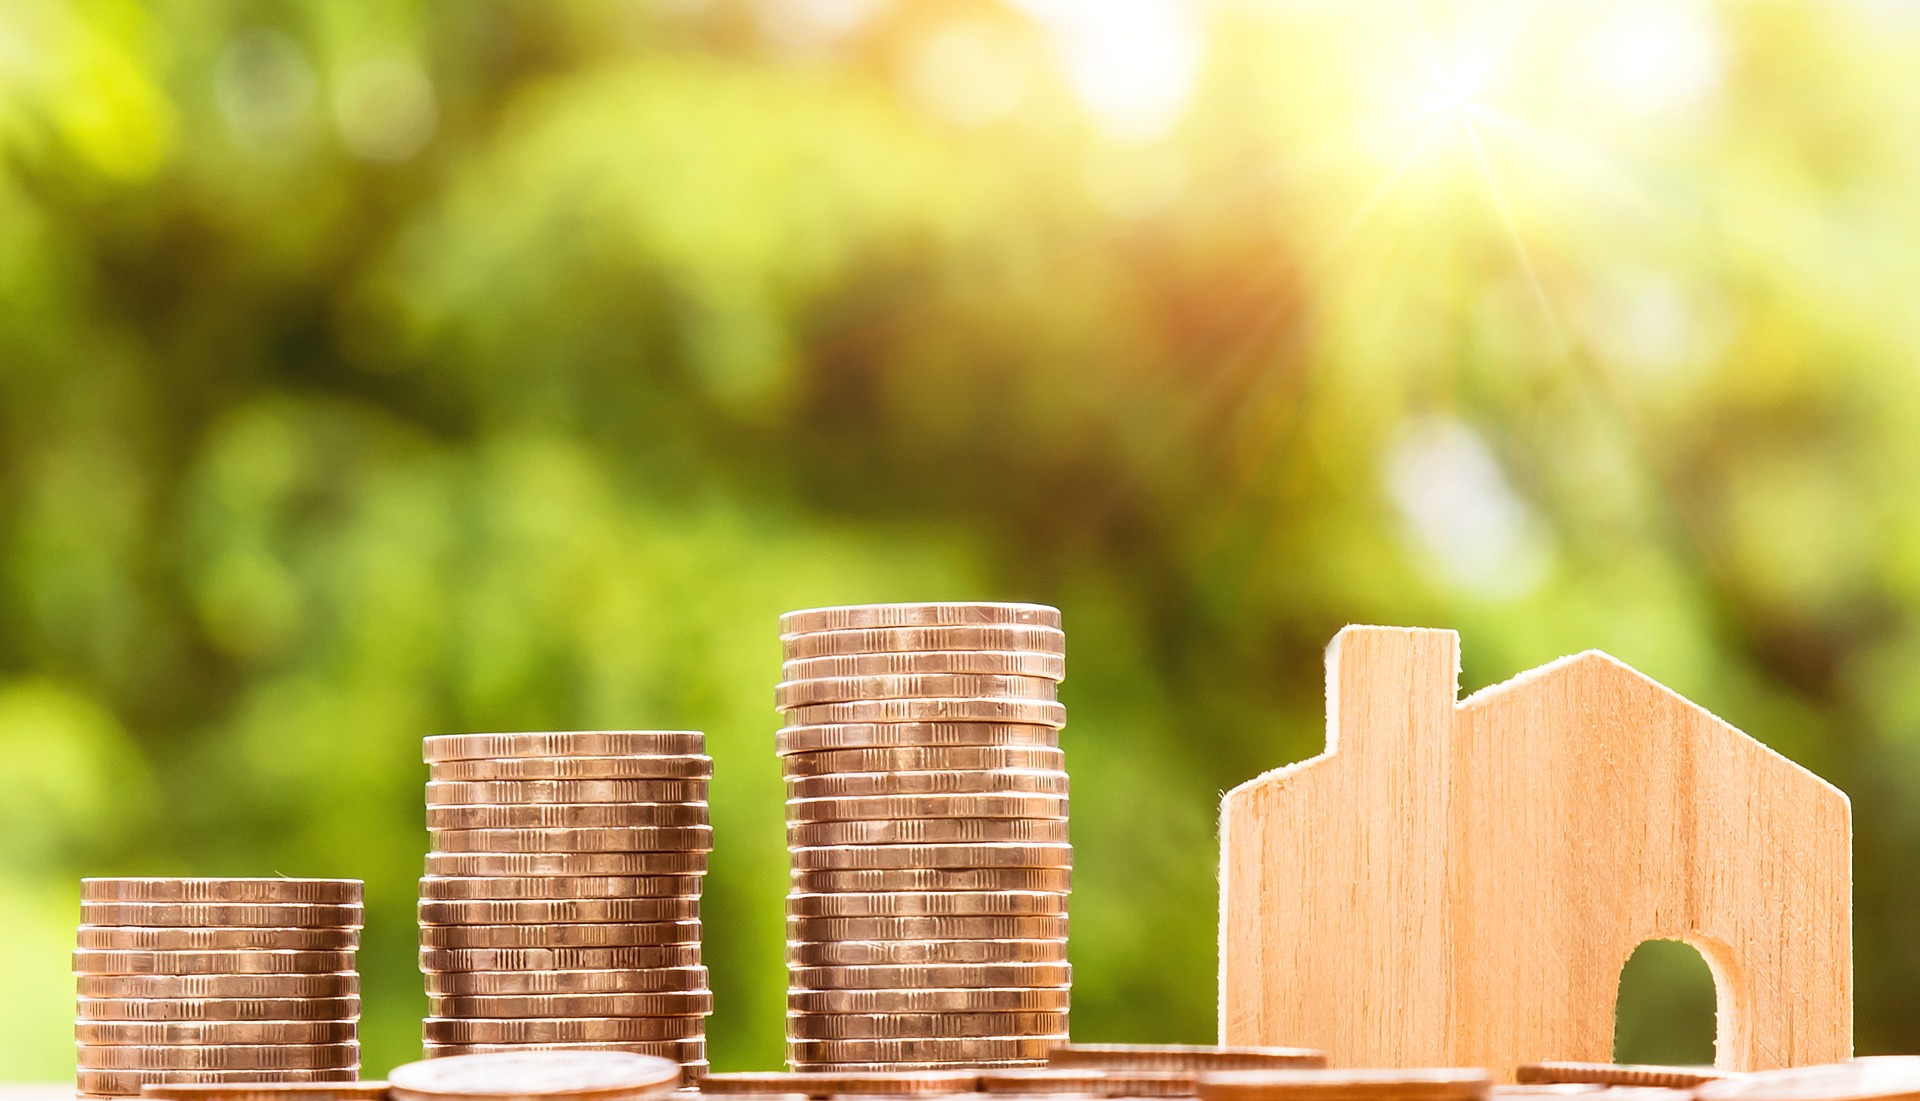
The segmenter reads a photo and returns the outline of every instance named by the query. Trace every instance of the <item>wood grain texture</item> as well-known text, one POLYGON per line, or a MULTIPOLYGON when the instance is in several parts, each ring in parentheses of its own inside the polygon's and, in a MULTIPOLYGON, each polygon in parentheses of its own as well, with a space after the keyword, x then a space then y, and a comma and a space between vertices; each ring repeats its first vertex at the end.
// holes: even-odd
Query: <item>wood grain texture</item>
POLYGON ((1452 631, 1349 626, 1328 650, 1328 748, 1321 755, 1262 775, 1228 792, 1222 804, 1221 1042, 1319 1047, 1335 1066, 1486 1066, 1507 1081, 1521 1062, 1610 1059, 1620 970, 1637 945, 1652 939, 1683 939, 1706 958, 1718 989, 1717 1066, 1745 1071, 1844 1060, 1852 1055, 1851 838, 1849 802, 1837 789, 1643 675, 1597 651, 1574 655, 1458 701, 1459 639, 1452 631))

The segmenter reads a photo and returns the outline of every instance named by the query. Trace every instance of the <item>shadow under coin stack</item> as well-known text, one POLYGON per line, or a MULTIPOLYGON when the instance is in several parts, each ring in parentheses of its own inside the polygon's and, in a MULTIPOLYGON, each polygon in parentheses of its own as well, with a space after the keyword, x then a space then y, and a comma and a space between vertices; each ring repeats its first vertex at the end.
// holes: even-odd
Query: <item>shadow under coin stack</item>
POLYGON ((84 1096, 137 1096, 148 1083, 353 1082, 359 1071, 357 950, 364 917, 362 883, 356 879, 83 879, 82 916, 74 962, 77 990, 77 1092, 84 1096))
POLYGON ((792 879, 787 912, 789 978, 788 1061, 796 1070, 852 1072, 1039 1064, 1068 1034, 1067 904, 1071 874, 1066 775, 1058 738, 1066 714, 1055 693, 1064 675, 1064 638, 1057 609, 1031 604, 953 603, 854 606, 789 613, 780 619, 785 661, 776 701, 786 720, 777 740, 788 788, 787 817, 792 879))
POLYGON ((704 1027, 712 1003, 701 955, 700 897, 712 840, 706 798, 711 768, 702 733, 682 731, 583 732, 446 735, 426 738, 428 823, 434 844, 420 888, 421 961, 431 1005, 424 1031, 428 1056, 543 1049, 607 1049, 657 1056, 677 1061, 690 1076, 705 1072, 704 1027))

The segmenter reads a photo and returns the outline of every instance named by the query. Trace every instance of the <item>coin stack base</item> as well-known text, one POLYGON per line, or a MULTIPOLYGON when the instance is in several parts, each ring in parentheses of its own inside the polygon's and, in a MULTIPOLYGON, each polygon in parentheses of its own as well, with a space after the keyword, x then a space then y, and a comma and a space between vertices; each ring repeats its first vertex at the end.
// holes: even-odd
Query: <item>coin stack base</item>
POLYGON ((357 949, 363 920, 363 887, 359 880, 265 879, 101 879, 82 880, 82 917, 74 960, 77 994, 77 1093, 91 1097, 135 1097, 148 1085, 354 1081, 359 1070, 357 949))
POLYGON ((1064 674, 1064 638, 1056 609, 1026 604, 859 605, 791 613, 780 620, 785 659, 775 701, 787 721, 776 738, 788 787, 787 820, 793 883, 788 898, 788 1063, 796 1070, 847 1074, 1042 1064, 1050 1048, 1066 1040, 1069 986, 1066 946, 1071 857, 1067 820, 1068 784, 1058 738, 1065 711, 1054 697, 1064 674))
POLYGON ((540 1051, 614 1051, 670 1059, 692 1076, 706 1069, 704 1031, 712 1000, 701 955, 700 898, 711 840, 706 794, 711 768, 702 733, 687 731, 595 731, 581 732, 445 735, 426 738, 428 823, 434 844, 420 888, 420 956, 432 1014, 422 1024, 428 1057, 540 1051))

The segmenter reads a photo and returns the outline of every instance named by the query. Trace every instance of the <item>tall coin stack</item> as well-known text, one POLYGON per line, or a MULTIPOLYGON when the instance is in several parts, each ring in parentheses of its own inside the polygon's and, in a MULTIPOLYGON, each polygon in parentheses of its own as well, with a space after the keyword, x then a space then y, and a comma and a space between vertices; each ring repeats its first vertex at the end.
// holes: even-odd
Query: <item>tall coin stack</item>
POLYGON ((364 918, 362 882, 357 880, 96 878, 82 880, 82 917, 74 960, 77 990, 78 1094, 99 1097, 137 1096, 148 1083, 350 1082, 358 1077, 358 978, 354 962, 364 918))
POLYGON ((1066 775, 1058 738, 1065 716, 1055 691, 1064 674, 1064 637, 1057 609, 1031 604, 943 603, 838 607, 791 613, 780 618, 785 661, 775 700, 786 721, 776 740, 788 786, 787 818, 792 880, 787 909, 789 977, 788 1062, 797 1070, 846 1072, 1040 1064, 1068 1033, 1067 903, 1071 874, 1066 775))
POLYGON ((428 825, 434 843, 421 884, 420 958, 431 1006, 423 1029, 428 1056, 536 1049, 609 1049, 676 1060, 690 1076, 706 1070, 704 1026, 712 1001, 701 957, 700 897, 712 840, 706 798, 711 768, 702 733, 685 731, 596 731, 584 732, 445 735, 426 738, 428 825))

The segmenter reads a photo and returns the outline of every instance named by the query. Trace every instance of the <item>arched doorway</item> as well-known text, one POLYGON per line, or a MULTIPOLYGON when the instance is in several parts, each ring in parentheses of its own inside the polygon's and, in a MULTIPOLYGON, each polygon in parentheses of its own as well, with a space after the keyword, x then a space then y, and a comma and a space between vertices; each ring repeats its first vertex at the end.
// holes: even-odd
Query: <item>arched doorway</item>
POLYGON ((1711 970, 1699 950, 1679 940, 1651 940, 1638 946, 1622 967, 1616 1011, 1614 1058, 1623 1063, 1712 1064, 1715 1054, 1717 992, 1711 970))

